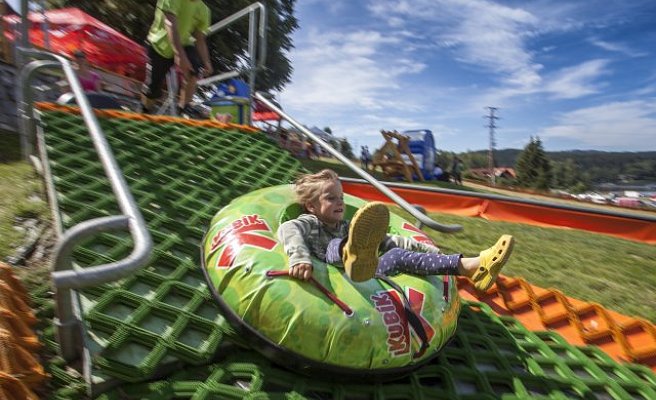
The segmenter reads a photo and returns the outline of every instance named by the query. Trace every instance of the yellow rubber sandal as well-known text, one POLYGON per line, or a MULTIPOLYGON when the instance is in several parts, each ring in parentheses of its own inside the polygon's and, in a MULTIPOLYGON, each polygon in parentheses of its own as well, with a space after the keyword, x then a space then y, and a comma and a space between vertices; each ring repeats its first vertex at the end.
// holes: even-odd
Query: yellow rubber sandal
POLYGON ((477 291, 484 292, 488 290, 495 282, 503 266, 504 266, 513 250, 514 242, 514 238, 510 235, 502 235, 495 245, 485 250, 480 253, 480 267, 471 278, 477 291))
POLYGON ((346 273, 352 281, 365 281, 374 277, 378 262, 378 251, 380 244, 386 236, 389 223, 389 211, 383 203, 377 202, 373 202, 365 205, 356 212, 350 223, 348 239, 343 249, 343 261, 346 273))

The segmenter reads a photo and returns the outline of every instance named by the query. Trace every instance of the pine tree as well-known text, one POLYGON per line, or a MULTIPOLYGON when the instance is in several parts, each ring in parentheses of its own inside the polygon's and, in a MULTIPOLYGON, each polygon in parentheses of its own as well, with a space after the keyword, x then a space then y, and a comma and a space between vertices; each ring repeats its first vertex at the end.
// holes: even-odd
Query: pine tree
POLYGON ((539 137, 531 137, 529 143, 519 155, 515 166, 515 170, 517 175, 517 184, 522 187, 532 188, 542 190, 548 190, 552 181, 552 174, 551 163, 542 146, 542 143, 539 137))

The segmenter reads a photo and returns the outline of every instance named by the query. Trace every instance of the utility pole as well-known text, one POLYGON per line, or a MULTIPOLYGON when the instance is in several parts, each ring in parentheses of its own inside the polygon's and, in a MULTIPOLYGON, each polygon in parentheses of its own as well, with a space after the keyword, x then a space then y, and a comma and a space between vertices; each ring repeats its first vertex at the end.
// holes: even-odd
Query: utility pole
POLYGON ((489 137, 488 165, 488 170, 490 177, 491 185, 495 187, 495 174, 494 170, 495 166, 494 159, 494 150, 496 145, 495 136, 495 131, 496 127, 495 120, 499 120, 499 117, 495 116, 495 112, 499 109, 496 107, 491 107, 489 106, 487 107, 489 114, 483 117, 488 119, 489 137))

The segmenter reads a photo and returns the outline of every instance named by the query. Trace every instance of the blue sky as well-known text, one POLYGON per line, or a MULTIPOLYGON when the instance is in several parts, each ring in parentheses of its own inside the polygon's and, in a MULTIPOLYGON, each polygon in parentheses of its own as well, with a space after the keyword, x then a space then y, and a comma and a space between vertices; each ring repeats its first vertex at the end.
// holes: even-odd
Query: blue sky
POLYGON ((371 149, 381 147, 383 140, 379 130, 431 129, 435 136, 437 149, 459 151, 487 149, 486 106, 499 107, 495 148, 523 148, 532 136, 539 135, 547 151, 586 149, 610 151, 656 151, 656 0, 500 1, 480 0, 298 0, 295 6, 300 28, 294 35, 295 49, 289 54, 294 70, 292 81, 278 97, 285 111, 305 125, 331 128, 336 136, 347 137, 354 147, 368 145, 371 149))

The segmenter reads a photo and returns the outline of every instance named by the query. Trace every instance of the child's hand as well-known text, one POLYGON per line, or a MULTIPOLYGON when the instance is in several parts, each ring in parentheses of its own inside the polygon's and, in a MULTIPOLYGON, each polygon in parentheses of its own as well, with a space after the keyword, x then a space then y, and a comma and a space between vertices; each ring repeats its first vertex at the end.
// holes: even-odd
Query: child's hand
POLYGON ((306 281, 310 279, 312 275, 313 268, 311 264, 305 263, 300 263, 291 267, 289 271, 289 275, 297 279, 305 280, 306 281))

